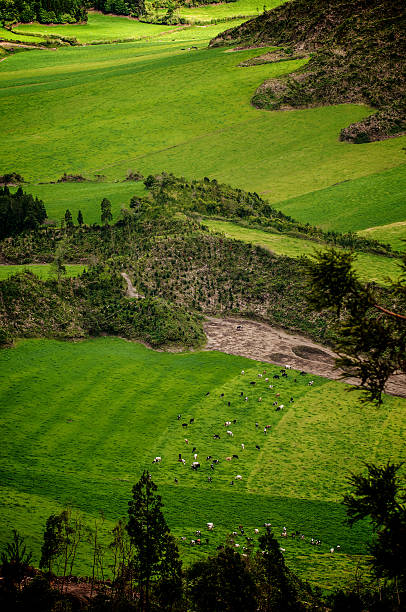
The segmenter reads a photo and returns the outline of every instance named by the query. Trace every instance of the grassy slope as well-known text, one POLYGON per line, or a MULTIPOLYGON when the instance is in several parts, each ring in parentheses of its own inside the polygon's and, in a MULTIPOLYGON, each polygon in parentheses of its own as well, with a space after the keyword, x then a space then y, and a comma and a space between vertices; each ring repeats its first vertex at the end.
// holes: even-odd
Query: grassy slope
POLYGON ((37 23, 33 24, 22 24, 15 29, 16 33, 34 33, 49 36, 75 37, 80 42, 85 43, 89 43, 93 41, 103 40, 108 41, 125 38, 129 38, 138 39, 151 36, 155 36, 163 32, 174 29, 174 26, 169 26, 154 24, 146 24, 124 17, 115 17, 108 15, 102 15, 95 13, 88 13, 88 24, 71 24, 52 26, 37 23))
MULTIPOLYGON (((277 207, 286 213, 302 221, 307 221, 326 229, 335 229, 341 231, 355 231, 406 220, 405 194, 406 190, 406 163, 397 167, 339 184, 330 186, 319 191, 315 190, 291 199, 277 203, 277 207)), ((375 238, 383 240, 376 231, 375 238)))
MULTIPOLYGON (((28 269, 39 277, 44 279, 52 277, 51 266, 48 264, 17 265, 16 265, 9 264, 11 265, 0 265, 0 280, 6 279, 20 271, 28 269)), ((85 266, 77 264, 66 264, 66 276, 71 277, 75 277, 82 273, 85 266)))
POLYGON ((25 36, 21 34, 14 33, 0 26, 0 40, 12 41, 28 43, 37 43, 41 42, 41 38, 37 37, 29 36, 25 36))
POLYGON ((64 171, 107 174, 109 179, 123 178, 128 168, 137 167, 145 174, 166 169, 188 177, 208 175, 241 187, 262 192, 273 202, 326 187, 336 182, 355 178, 404 163, 404 138, 353 147, 337 141, 336 135, 341 127, 366 115, 370 111, 364 106, 347 105, 285 113, 262 112, 250 107, 249 100, 254 90, 264 78, 294 69, 300 61, 238 69, 238 62, 259 53, 253 50, 235 54, 216 49, 189 52, 181 50, 181 42, 172 41, 60 49, 56 52, 36 51, 9 59, 0 65, 0 114, 7 114, 8 120, 5 136, 8 146, 4 148, 0 165, 3 170, 18 170, 28 179, 57 179, 64 171), (109 146, 104 141, 108 132, 109 146))
MULTIPOLYGON (((223 232, 226 236, 249 243, 262 246, 270 250, 278 255, 286 255, 292 257, 298 257, 302 255, 312 255, 315 249, 325 248, 324 246, 314 242, 304 240, 281 234, 265 232, 260 230, 243 227, 230 222, 220 221, 209 219, 205 219, 203 223, 213 230, 223 232)), ((361 279, 365 281, 374 281, 381 284, 387 284, 388 276, 392 279, 398 278, 399 274, 398 260, 365 253, 359 253, 355 267, 361 279)))
POLYGON ((405 400, 388 396, 381 410, 360 408, 356 394, 347 395, 342 384, 315 377, 314 387, 307 386, 309 376, 277 381, 272 391, 255 375, 265 367, 269 374, 279 368, 215 352, 182 354, 158 353, 124 340, 104 338, 75 344, 36 340, 19 342, 17 348, 0 352, 2 380, 0 400, 2 413, 1 478, 2 499, 0 539, 3 544, 13 526, 23 531, 38 554, 41 528, 47 516, 69 502, 84 513, 89 523, 102 510, 106 517, 106 529, 125 512, 131 486, 145 466, 150 469, 162 495, 168 522, 176 535, 190 537, 212 519, 217 526, 208 546, 197 549, 180 542, 183 556, 189 561, 212 550, 236 526, 242 523, 248 533, 270 520, 278 534, 283 525, 324 541, 319 550, 306 543, 289 539, 283 544, 289 564, 326 588, 352 573, 356 559, 347 555, 364 555, 369 532, 365 523, 350 531, 342 522, 344 514, 339 502, 346 487, 345 474, 362 467, 362 461, 398 460, 402 452, 405 400), (185 434, 203 459, 201 472, 195 474, 177 462, 178 452, 191 459, 191 447, 184 444, 185 434), (237 417, 233 438, 224 435, 223 421, 237 417), (204 458, 208 453, 223 459, 213 474, 204 458), (277 390, 286 409, 278 414, 271 405, 277 390), (175 415, 182 413, 182 421, 194 416, 195 422, 185 433, 175 415), (266 438, 254 423, 273 425, 266 438), (330 556, 328 547, 341 543, 342 554, 330 556), (240 472, 244 479, 232 488, 228 482, 240 472), (224 457, 233 453, 239 454, 238 463, 225 462, 224 457), (162 455, 162 463, 154 467, 150 462, 155 455, 162 455), (248 403, 240 399, 240 390, 248 394, 248 403), (215 432, 222 434, 219 442, 211 438, 215 432), (288 405, 289 396, 294 395, 296 403, 288 405), (258 380, 254 392, 249 380, 258 380), (213 476, 212 486, 206 480, 210 472, 213 476), (246 443, 246 451, 241 451, 240 442, 246 443), (176 488, 173 477, 180 478, 176 488))
POLYGON ((55 220, 58 224, 68 208, 71 212, 76 224, 78 210, 82 211, 85 224, 100 223, 100 203, 103 198, 110 199, 112 206, 113 220, 117 221, 122 207, 128 208, 131 197, 135 194, 140 195, 144 194, 145 190, 143 182, 122 182, 118 183, 69 183, 38 185, 24 185, 24 191, 31 193, 44 201, 49 219, 55 220))
POLYGON ((401 222, 369 228, 358 232, 361 235, 367 238, 373 238, 391 244, 393 249, 394 248, 400 251, 406 251, 406 221, 401 221, 401 222))
MULTIPOLYGON (((236 2, 222 3, 204 6, 188 7, 182 7, 179 11, 180 15, 190 23, 197 21, 204 22, 209 22, 215 19, 233 19, 238 16, 255 16, 259 14, 263 11, 263 7, 266 6, 266 11, 279 5, 285 0, 266 0, 264 3, 257 0, 237 0, 236 2)), ((163 13, 166 11, 158 11, 163 13)))

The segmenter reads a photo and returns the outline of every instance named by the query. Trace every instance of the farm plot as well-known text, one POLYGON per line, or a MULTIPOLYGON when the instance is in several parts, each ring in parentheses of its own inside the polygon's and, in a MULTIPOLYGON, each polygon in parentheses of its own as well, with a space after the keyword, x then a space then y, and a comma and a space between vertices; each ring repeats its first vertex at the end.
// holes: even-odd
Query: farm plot
MULTIPOLYGON (((81 173, 91 178, 96 174, 104 174, 109 181, 123 180, 129 168, 138 169, 145 175, 166 170, 190 178, 208 176, 233 185, 263 193, 272 203, 325 188, 335 183, 377 173, 404 163, 404 137, 376 143, 355 146, 338 142, 338 133, 343 126, 358 120, 370 112, 366 106, 347 105, 288 112, 259 111, 250 105, 251 96, 264 79, 297 69, 305 60, 243 68, 237 67, 240 62, 262 52, 257 50, 229 53, 223 49, 190 49, 175 36, 175 40, 164 40, 59 49, 55 52, 33 51, 7 59, 0 66, 0 115, 6 116, 4 139, 7 144, 0 154, 1 171, 19 171, 26 180, 45 181, 58 179, 64 172, 81 173)), ((388 214, 385 223, 399 221, 388 214)))
MULTIPOLYGON (((0 513, 0 542, 5 543, 13 526, 22 531, 38 556, 42 529, 47 516, 68 503, 82 511, 89 525, 103 511, 105 542, 115 521, 124 517, 131 487, 145 467, 150 470, 162 496, 168 521, 178 541, 186 563, 212 551, 228 534, 242 524, 245 532, 236 536, 241 548, 264 522, 271 522, 276 533, 300 531, 306 538, 287 538, 284 542, 288 564, 318 585, 328 588, 350 575, 359 559, 364 559, 370 532, 366 522, 351 530, 342 524, 345 514, 340 503, 349 471, 362 469, 362 461, 400 460, 402 454, 405 400, 387 396, 381 409, 360 407, 356 393, 347 394, 343 384, 289 370, 283 378, 278 367, 216 352, 174 354, 158 352, 119 339, 103 338, 76 344, 37 340, 21 340, 15 349, 1 351, 1 484, 3 504, 0 513), (215 522, 215 532, 203 534, 201 546, 190 546, 197 530, 204 530, 207 521, 215 522), (195 471, 191 470, 195 452, 201 467, 195 471), (341 553, 331 555, 328 550, 340 543, 341 553), (311 537, 322 540, 320 547, 311 546, 311 537), (158 464, 151 463, 156 456, 163 458, 158 464)), ((80 572, 88 571, 84 555, 80 560, 80 572)))

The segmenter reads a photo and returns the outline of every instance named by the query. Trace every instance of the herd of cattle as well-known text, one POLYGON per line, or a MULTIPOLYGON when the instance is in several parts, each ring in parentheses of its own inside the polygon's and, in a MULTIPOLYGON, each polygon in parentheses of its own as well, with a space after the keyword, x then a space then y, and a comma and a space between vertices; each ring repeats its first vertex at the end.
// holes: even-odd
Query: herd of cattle
MULTIPOLYGON (((265 389, 271 391, 275 398, 272 405, 276 412, 283 410, 285 406, 277 400, 281 397, 275 388, 278 380, 289 378, 288 370, 292 369, 290 365, 285 365, 277 374, 273 374, 271 381, 265 370, 257 375, 257 380, 252 380, 249 384, 252 391, 256 390, 257 383, 266 383, 265 389)), ((254 536, 260 533, 259 528, 255 528, 252 535, 247 535, 240 524, 239 531, 232 531, 230 543, 237 548, 241 546, 243 553, 250 545, 254 536), (246 537, 243 545, 236 541, 238 535, 246 537)), ((321 540, 313 537, 307 537, 299 531, 294 531, 289 536, 285 526, 280 534, 281 538, 297 538, 314 546, 321 546, 321 540)), ((207 455, 204 462, 209 462, 211 473, 207 478, 208 484, 213 482, 213 473, 221 461, 212 455, 207 455)), ((193 458, 189 467, 196 473, 201 467, 197 449, 194 445, 190 450, 193 458)), ((239 421, 235 418, 224 421, 225 435, 229 438, 234 439, 232 427, 239 421)), ((201 530, 197 530, 194 537, 188 542, 192 546, 210 543, 207 537, 203 541, 201 537, 201 530)), ((178 414, 177 419, 184 431, 194 425, 195 421, 194 417, 182 421, 182 415, 178 414)), ((258 433, 262 430, 263 434, 267 435, 272 426, 268 424, 260 426, 259 422, 255 422, 255 429, 258 433)), ((239 459, 239 454, 236 452, 225 457, 225 461, 232 462, 239 459)), ((243 391, 239 391, 239 401, 249 402, 249 396, 243 391)), ((229 483, 233 487, 235 482, 243 480, 243 474, 236 474, 229 483)), ((185 466, 187 461, 182 455, 185 452, 179 452, 177 461, 185 466)), ((298 376, 307 376, 303 371, 298 374, 293 373, 293 383, 299 383, 298 376)), ((227 407, 231 409, 231 401, 227 401, 224 393, 220 393, 221 402, 227 402, 227 407)), ((212 440, 220 440, 222 433, 211 433, 212 440)), ((244 452, 248 443, 239 441, 240 452, 244 452)), ((206 527, 210 533, 214 528, 214 522, 207 522, 206 527)), ((157 456, 153 459, 153 463, 159 463, 163 460, 161 456, 157 456)), ((329 549, 331 553, 341 550, 338 545, 329 549)), ((257 393, 255 398, 256 402, 262 402, 262 396, 257 393)), ((312 386, 315 381, 306 379, 307 386, 312 386)), ((266 530, 271 528, 270 523, 263 523, 266 530)), ((260 444, 255 444, 256 452, 261 450, 260 444)), ((189 439, 184 437, 184 443, 189 447, 189 439)), ((294 397, 290 395, 289 403, 294 404, 294 397)), ((175 477, 173 482, 177 485, 180 481, 175 477)), ((245 378, 245 371, 241 370, 241 376, 245 378)), ((187 538, 183 536, 181 540, 186 542, 187 538)), ((285 553, 285 549, 281 547, 281 551, 285 553)), ((207 391, 206 396, 211 394, 207 391)), ((263 388, 262 393, 266 392, 263 388)))

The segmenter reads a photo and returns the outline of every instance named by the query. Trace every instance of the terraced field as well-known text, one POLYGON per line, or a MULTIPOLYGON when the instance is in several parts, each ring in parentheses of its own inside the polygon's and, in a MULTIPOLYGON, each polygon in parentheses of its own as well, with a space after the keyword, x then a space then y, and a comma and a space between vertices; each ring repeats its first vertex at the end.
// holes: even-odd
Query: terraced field
MULTIPOLYGON (((363 560, 370 531, 365 523, 351 530, 343 524, 344 513, 340 504, 349 470, 361 470, 363 461, 398 460, 402 453, 405 422, 405 400, 387 396, 382 409, 361 408, 356 394, 347 394, 343 384, 308 375, 300 377, 292 371, 287 379, 271 378, 281 368, 215 352, 180 354, 154 352, 140 345, 117 339, 102 338, 77 344, 37 340, 21 340, 16 348, 0 352, 1 370, 0 398, 2 419, 0 541, 3 545, 12 526, 23 531, 38 556, 42 528, 46 517, 68 503, 81 510, 89 524, 103 511, 105 535, 119 517, 124 517, 131 487, 145 467, 150 469, 162 495, 169 524, 179 540, 184 559, 189 561, 212 550, 240 523, 248 535, 269 520, 278 534, 285 525, 289 532, 297 529, 306 535, 305 541, 288 538, 284 544, 288 563, 317 584, 327 588, 350 575, 359 559, 363 560), (212 519, 216 531, 202 547, 191 547, 189 543, 196 529, 201 529, 212 519), (190 468, 194 446, 203 467, 195 474, 190 468), (232 437, 225 434, 224 421, 235 419, 232 437), (206 458, 209 454, 221 461, 213 472, 206 458), (321 538, 322 547, 312 547, 308 538, 321 538), (341 544, 341 553, 330 555, 329 547, 341 544), (274 400, 286 407, 275 413, 274 400), (185 429, 181 424, 192 418, 196 421, 185 429), (177 461, 179 452, 187 461, 185 466, 177 461), (156 455, 162 456, 161 464, 151 464, 156 455), (224 460, 235 453, 240 459, 224 460), (265 425, 271 425, 266 435, 262 432, 265 425), (236 474, 242 474, 242 481, 235 481, 236 474)), ((83 572, 88 568, 82 555, 79 566, 83 572)))

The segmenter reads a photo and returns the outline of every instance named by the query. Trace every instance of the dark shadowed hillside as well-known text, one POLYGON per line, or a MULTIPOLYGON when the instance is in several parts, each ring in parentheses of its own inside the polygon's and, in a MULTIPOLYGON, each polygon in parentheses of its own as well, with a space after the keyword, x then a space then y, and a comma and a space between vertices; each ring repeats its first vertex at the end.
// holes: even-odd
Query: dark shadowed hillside
MULTIPOLYGON (((310 55, 309 63, 300 71, 281 79, 270 80, 259 87, 252 101, 258 108, 279 109, 299 108, 348 102, 369 104, 376 108, 378 112, 355 124, 349 126, 341 131, 340 139, 358 143, 380 140, 404 133, 406 129, 406 99, 405 95, 406 73, 406 43, 405 38, 406 4, 401 0, 305 0, 294 0, 226 32, 211 41, 211 46, 234 43, 242 46, 253 45, 275 45, 282 46, 281 52, 265 55, 261 61, 274 61, 298 55, 310 55)), ((253 63, 260 61, 257 57, 253 63)))

